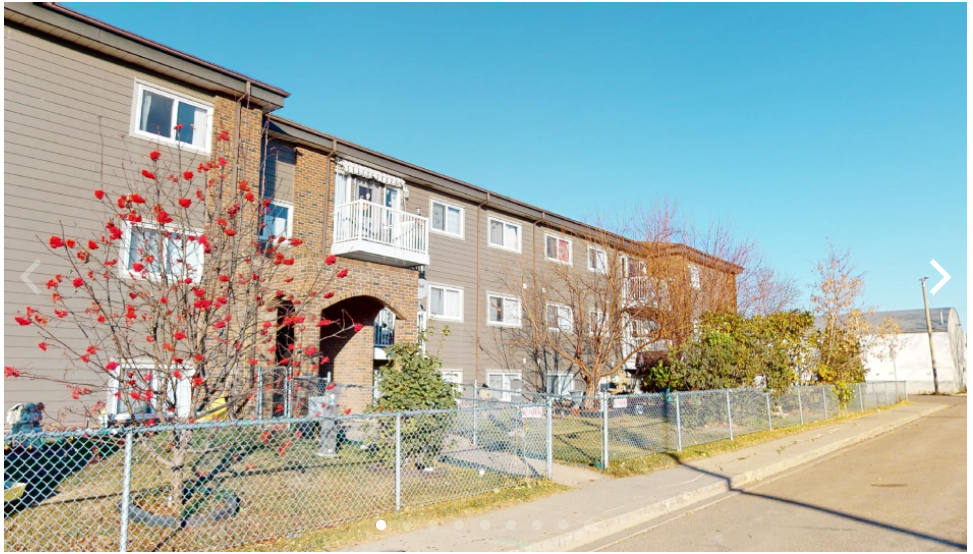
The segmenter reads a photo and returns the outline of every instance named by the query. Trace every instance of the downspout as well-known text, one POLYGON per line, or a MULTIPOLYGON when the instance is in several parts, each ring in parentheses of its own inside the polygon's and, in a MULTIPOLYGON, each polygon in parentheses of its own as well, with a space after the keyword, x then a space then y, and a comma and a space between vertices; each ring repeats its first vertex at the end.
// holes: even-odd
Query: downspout
POLYGON ((334 192, 334 187, 335 159, 337 146, 335 137, 332 137, 332 146, 331 151, 328 157, 327 174, 327 185, 325 193, 325 224, 323 232, 323 241, 322 248, 325 255, 327 254, 328 250, 327 238, 332 219, 330 211, 330 200, 333 196, 334 192))
MULTIPOLYGON (((479 234, 482 230, 481 225, 481 213, 484 206, 490 203, 490 192, 487 191, 485 200, 477 206, 477 211, 476 226, 477 230, 476 251, 476 267, 475 271, 476 275, 475 326, 475 355, 474 382, 479 379, 481 371, 480 362, 480 337, 481 315, 481 306, 480 302, 482 294, 481 287, 481 278, 480 274, 481 260, 480 252, 481 248, 479 234)), ((489 241, 489 228, 487 233, 489 241)), ((473 391, 475 396, 478 391, 473 391)))

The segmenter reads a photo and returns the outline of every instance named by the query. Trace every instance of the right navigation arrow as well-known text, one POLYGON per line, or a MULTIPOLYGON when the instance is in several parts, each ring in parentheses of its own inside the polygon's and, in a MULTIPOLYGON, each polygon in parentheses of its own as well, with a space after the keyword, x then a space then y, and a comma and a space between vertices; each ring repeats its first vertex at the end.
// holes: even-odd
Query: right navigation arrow
POLYGON ((949 281, 951 277, 934 259, 929 263, 944 277, 930 290, 930 294, 935 295, 938 290, 948 281, 949 281))

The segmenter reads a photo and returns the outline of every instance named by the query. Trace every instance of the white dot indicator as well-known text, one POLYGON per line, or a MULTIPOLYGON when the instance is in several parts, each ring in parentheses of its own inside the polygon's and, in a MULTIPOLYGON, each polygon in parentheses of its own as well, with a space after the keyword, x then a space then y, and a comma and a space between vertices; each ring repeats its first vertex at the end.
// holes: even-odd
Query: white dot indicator
POLYGON ((386 527, 386 522, 383 520, 378 520, 376 523, 376 528, 381 531, 385 529, 386 527))

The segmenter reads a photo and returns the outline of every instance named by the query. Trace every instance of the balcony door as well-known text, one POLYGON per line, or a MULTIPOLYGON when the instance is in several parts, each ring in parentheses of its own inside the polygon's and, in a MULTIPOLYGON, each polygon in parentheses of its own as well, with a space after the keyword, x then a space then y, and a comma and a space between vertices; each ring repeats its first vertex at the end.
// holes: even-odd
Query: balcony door
POLYGON ((397 212, 401 209, 401 192, 399 188, 385 185, 375 180, 353 175, 345 175, 336 188, 337 225, 342 227, 342 235, 355 237, 390 245, 397 233, 396 228, 398 224, 397 212), (348 204, 353 204, 353 206, 342 208, 348 204))

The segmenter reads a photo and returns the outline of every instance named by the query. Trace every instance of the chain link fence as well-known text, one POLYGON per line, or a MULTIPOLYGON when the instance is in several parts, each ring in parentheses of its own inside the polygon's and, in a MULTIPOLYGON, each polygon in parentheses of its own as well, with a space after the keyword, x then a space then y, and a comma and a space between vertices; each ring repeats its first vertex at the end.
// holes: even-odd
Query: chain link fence
POLYGON ((7 551, 226 550, 284 537, 292 537, 408 507, 467 497, 553 475, 553 460, 605 468, 610 463, 772 429, 798 425, 890 405, 907 398, 904 382, 869 382, 841 390, 831 386, 795 387, 781 394, 755 389, 740 389, 617 396, 563 396, 515 391, 517 395, 470 395, 459 398, 457 410, 337 415, 326 406, 341 387, 311 380, 273 399, 276 388, 267 389, 272 405, 291 404, 270 417, 258 410, 255 418, 180 425, 4 435, 5 502, 4 543, 7 551))
POLYGON ((677 451, 689 447, 748 434, 834 418, 844 414, 866 411, 893 404, 907 398, 904 382, 869 382, 849 386, 844 392, 831 385, 793 387, 783 393, 754 388, 625 395, 560 395, 523 391, 490 391, 491 398, 509 398, 511 404, 519 401, 542 402, 551 405, 552 419, 551 441, 554 458, 561 462, 605 468, 612 461, 621 461, 667 451, 677 451))
POLYGON ((231 549, 283 537, 291 537, 400 509, 485 493, 550 476, 547 406, 490 403, 461 409, 329 417, 274 418, 89 431, 5 435, 5 497, 4 542, 6 551, 72 551, 157 550, 202 551, 231 549))

